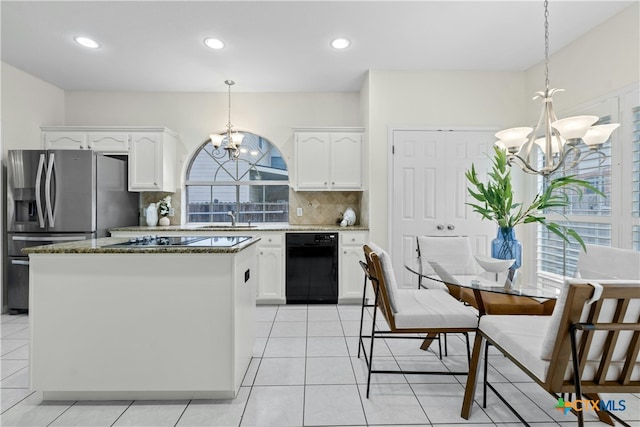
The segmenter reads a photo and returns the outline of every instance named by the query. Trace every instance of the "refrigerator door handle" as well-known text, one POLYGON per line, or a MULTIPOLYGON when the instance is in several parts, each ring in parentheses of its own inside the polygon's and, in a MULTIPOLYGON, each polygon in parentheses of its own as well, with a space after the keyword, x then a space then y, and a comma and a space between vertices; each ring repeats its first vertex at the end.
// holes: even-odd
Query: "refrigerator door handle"
POLYGON ((42 208, 41 191, 41 187, 42 175, 45 165, 45 154, 40 154, 39 164, 38 165, 35 185, 36 189, 36 207, 40 229, 45 227, 45 220, 42 208))
MULTIPOLYGON (((55 164, 54 153, 51 153, 49 157, 49 162, 46 175, 45 184, 45 197, 47 208, 47 214, 49 221, 50 228, 55 226, 55 215, 54 208, 52 204, 51 195, 51 179, 53 171, 55 164)), ((54 204, 55 202, 55 194, 54 196, 54 204)))
POLYGON ((14 265, 24 265, 28 266, 29 265, 29 261, 19 260, 11 260, 11 264, 14 265))

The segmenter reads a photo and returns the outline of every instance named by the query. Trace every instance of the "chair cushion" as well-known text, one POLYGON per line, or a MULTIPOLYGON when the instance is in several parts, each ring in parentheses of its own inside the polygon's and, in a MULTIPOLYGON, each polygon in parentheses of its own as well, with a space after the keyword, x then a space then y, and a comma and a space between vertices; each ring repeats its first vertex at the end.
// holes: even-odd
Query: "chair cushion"
POLYGON ((485 315, 480 318, 479 329, 493 341, 511 355, 543 382, 546 374, 549 362, 540 358, 540 351, 546 330, 550 322, 550 316, 522 315, 485 315))
POLYGON ((371 241, 369 244, 370 249, 377 254, 382 266, 383 273, 390 305, 394 313, 398 312, 397 305, 397 298, 398 288, 395 276, 391 259, 388 253, 371 241))
MULTIPOLYGON (((570 283, 589 283, 589 280, 575 279, 569 279, 564 283, 549 322, 540 350, 540 355, 542 359, 547 360, 551 359, 566 300, 570 283)), ((600 331, 594 334, 594 342, 591 346, 588 359, 593 359, 598 357, 598 353, 601 352, 606 332, 600 331)), ((624 322, 636 322, 640 313, 640 298, 637 300, 633 299, 625 315, 624 322)), ((605 301, 600 316, 600 322, 604 322, 612 319, 615 311, 615 305, 613 301, 605 301)), ((617 348, 621 348, 631 337, 631 332, 621 332, 618 337, 618 343, 617 348)), ((607 280, 605 284, 640 283, 640 281, 620 280, 607 280)), ((622 351, 614 351, 612 361, 620 361, 624 355, 622 351)), ((581 321, 585 321, 588 313, 589 307, 585 307, 581 317, 581 321)))
POLYGON ((423 274, 435 274, 428 261, 433 260, 437 261, 446 270, 451 274, 480 274, 482 270, 473 256, 471 244, 470 240, 468 236, 417 236, 417 242, 420 255, 420 259, 423 274))
POLYGON ((587 279, 628 279, 635 280, 640 279, 640 252, 632 250, 596 245, 586 245, 587 252, 581 252, 578 261, 577 266, 576 277, 587 279))
POLYGON ((444 291, 440 290, 402 290, 397 293, 398 310, 394 315, 396 328, 435 328, 439 329, 454 328, 473 328, 477 326, 478 319, 474 309, 464 305, 444 291))
MULTIPOLYGON (((480 318, 479 329, 497 345, 519 362, 541 381, 545 381, 551 361, 540 358, 540 350, 546 331, 550 326, 551 316, 543 316, 485 315, 480 318)), ((585 366, 582 377, 583 381, 592 380, 596 375, 599 363, 597 359, 590 357, 585 366)), ((624 365, 623 361, 612 362, 606 376, 606 380, 616 380, 624 365)), ((636 381, 640 380, 640 363, 636 362, 630 379, 636 381)), ((564 379, 569 380, 572 375, 572 368, 570 363, 565 372, 564 379)))

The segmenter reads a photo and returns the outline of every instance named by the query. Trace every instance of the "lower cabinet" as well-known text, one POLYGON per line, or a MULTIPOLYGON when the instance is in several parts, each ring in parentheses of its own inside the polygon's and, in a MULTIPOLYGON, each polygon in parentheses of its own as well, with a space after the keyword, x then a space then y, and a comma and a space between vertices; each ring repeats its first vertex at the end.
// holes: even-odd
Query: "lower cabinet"
MULTIPOLYGON (((253 235, 261 238, 257 245, 258 269, 258 274, 256 290, 256 303, 261 304, 286 304, 285 285, 286 276, 285 255, 285 231, 272 231, 246 232, 230 231, 202 232, 197 229, 187 230, 169 230, 162 232, 158 227, 150 231, 115 231, 111 233, 112 237, 121 237, 125 238, 138 237, 150 234, 157 234, 167 236, 197 236, 206 235, 210 236, 233 235, 253 235)), ((339 272, 339 293, 338 297, 339 303, 350 304, 361 304, 364 274, 359 264, 359 260, 364 260, 363 247, 368 241, 368 231, 362 230, 352 231, 340 229, 339 234, 338 264, 339 272)))
POLYGON ((339 303, 361 303, 363 289, 364 273, 358 261, 364 260, 363 245, 367 243, 368 235, 366 231, 343 231, 339 232, 340 237, 339 260, 339 303))
POLYGON ((257 292, 256 299, 258 303, 265 304, 282 304, 286 302, 284 293, 285 285, 285 273, 284 256, 283 233, 276 233, 260 234, 261 239, 258 243, 258 271, 257 292))

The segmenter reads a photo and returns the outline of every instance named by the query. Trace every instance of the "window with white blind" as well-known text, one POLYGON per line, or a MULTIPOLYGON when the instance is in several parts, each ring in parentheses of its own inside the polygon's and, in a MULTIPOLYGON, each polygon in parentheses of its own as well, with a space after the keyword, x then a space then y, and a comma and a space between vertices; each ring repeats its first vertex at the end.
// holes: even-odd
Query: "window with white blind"
MULTIPOLYGON (((568 175, 587 181, 604 193, 605 197, 588 191, 583 193, 581 198, 576 194, 570 194, 571 203, 559 212, 546 212, 547 219, 576 230, 586 244, 590 244, 640 249, 640 106, 638 106, 638 89, 633 92, 609 99, 574 114, 591 114, 600 116, 598 124, 621 122, 620 126, 602 147, 599 154, 588 154, 589 149, 581 143, 582 155, 587 157, 572 169, 556 172, 551 178, 568 175)), ((538 275, 546 284, 559 285, 565 276, 572 277, 575 273, 576 264, 581 249, 579 244, 573 241, 569 244, 539 225, 537 235, 537 257, 538 275)), ((540 189, 545 183, 541 177, 538 183, 540 189)))

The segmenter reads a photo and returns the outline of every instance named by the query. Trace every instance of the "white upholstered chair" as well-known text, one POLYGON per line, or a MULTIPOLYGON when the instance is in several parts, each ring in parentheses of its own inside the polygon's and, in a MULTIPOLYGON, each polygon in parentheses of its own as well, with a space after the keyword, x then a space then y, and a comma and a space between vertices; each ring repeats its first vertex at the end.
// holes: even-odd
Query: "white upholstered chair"
MULTIPOLYGON (((584 399, 599 400, 598 393, 639 393, 640 387, 640 280, 600 280, 569 279, 564 285, 552 316, 485 315, 481 317, 476 335, 461 415, 467 420, 470 416, 478 375, 478 371, 484 340, 490 343, 511 360, 546 391, 557 397, 559 393, 574 393, 576 403, 584 399)), ((611 418, 615 415, 599 410, 597 414, 601 420, 613 425, 611 418)), ((579 425, 583 425, 582 411, 577 411, 579 425)), ((526 422, 518 413, 513 412, 520 420, 526 422)), ((488 382, 492 391, 497 392, 488 382)))
POLYGON ((586 245, 586 252, 582 251, 577 262, 576 277, 579 278, 600 280, 601 279, 640 279, 640 252, 636 251, 605 246, 595 245, 586 245))
MULTIPOLYGON (((376 339, 393 338, 424 339, 418 334, 465 333, 475 331, 478 319, 473 309, 462 304, 446 292, 439 290, 398 289, 390 257, 385 251, 373 244, 363 246, 366 264, 361 262, 366 278, 372 286, 375 297, 373 307, 373 324, 369 335, 360 334, 358 356, 363 353, 368 367, 367 392, 368 398, 371 375, 376 373, 425 374, 434 372, 414 371, 393 371, 372 369, 374 354, 374 343, 376 339), (378 312, 382 314, 390 330, 383 331, 376 327, 378 312), (370 338, 369 349, 365 345, 364 338, 370 338)), ((436 372, 443 375, 467 374, 464 372, 436 372)))

